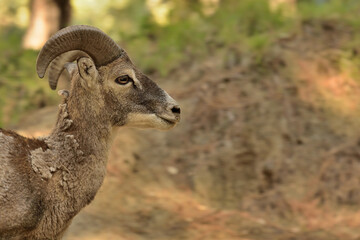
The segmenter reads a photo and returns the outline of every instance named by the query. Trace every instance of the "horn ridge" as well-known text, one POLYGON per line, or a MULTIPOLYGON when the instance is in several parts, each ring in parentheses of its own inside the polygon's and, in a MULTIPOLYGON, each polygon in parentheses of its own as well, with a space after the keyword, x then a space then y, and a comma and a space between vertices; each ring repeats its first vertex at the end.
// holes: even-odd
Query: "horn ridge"
POLYGON ((60 55, 53 60, 48 67, 48 79, 49 85, 52 90, 56 89, 59 78, 61 75, 67 63, 75 61, 77 58, 82 57, 89 57, 89 55, 82 51, 78 50, 73 50, 64 53, 60 55))
POLYGON ((118 58, 122 55, 123 50, 107 35, 99 29, 91 26, 83 25, 74 25, 60 30, 51 37, 45 44, 38 55, 36 67, 38 76, 42 79, 50 63, 58 56, 68 51, 77 50, 83 51, 91 57, 97 67, 104 66, 118 58))

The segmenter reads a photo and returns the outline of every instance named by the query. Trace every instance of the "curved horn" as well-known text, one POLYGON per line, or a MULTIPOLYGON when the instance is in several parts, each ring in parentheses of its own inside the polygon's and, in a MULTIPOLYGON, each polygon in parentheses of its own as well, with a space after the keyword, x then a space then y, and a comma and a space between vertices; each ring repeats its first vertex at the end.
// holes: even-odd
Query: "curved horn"
POLYGON ((80 50, 88 54, 93 60, 97 68, 98 67, 106 65, 121 56, 123 51, 112 39, 99 29, 91 26, 81 25, 75 25, 63 29, 54 34, 45 44, 38 55, 36 67, 38 76, 42 79, 44 77, 46 70, 50 63, 58 56, 66 52, 74 50, 80 50))
POLYGON ((48 67, 48 79, 51 90, 55 90, 57 86, 58 80, 62 73, 65 67, 65 64, 75 61, 77 58, 82 57, 89 57, 89 55, 84 52, 77 50, 72 51, 66 52, 58 56, 52 61, 48 67))

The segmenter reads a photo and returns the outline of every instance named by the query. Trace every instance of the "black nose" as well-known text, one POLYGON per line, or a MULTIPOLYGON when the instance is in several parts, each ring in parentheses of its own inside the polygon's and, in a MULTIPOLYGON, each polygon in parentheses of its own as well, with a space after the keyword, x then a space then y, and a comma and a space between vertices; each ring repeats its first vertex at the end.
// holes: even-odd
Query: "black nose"
POLYGON ((180 114, 181 111, 179 106, 175 106, 171 108, 172 113, 176 114, 180 114))

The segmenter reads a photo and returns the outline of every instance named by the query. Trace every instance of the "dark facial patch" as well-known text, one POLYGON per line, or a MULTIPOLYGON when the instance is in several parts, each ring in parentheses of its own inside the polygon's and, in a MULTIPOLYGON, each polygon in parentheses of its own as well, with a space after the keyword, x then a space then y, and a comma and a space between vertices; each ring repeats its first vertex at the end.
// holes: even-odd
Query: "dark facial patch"
POLYGON ((166 108, 167 101, 165 92, 154 82, 149 78, 138 70, 136 68, 128 57, 129 56, 125 55, 122 58, 118 59, 114 66, 107 66, 111 69, 107 80, 110 87, 103 89, 103 95, 105 99, 105 105, 112 114, 112 123, 118 126, 125 125, 127 116, 130 113, 157 114, 158 110, 162 108, 166 108), (135 78, 133 85, 124 87, 119 84, 112 84, 113 81, 115 83, 117 78, 124 75, 128 75, 135 78), (134 71, 135 76, 132 76, 128 73, 134 71), (139 86, 136 85, 138 81, 139 86))

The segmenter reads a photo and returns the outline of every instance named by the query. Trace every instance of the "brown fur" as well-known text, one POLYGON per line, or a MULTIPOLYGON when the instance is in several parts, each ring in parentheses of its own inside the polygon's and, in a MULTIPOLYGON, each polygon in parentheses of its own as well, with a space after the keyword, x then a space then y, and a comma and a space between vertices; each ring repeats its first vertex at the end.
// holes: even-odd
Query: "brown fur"
MULTIPOLYGON (((33 210, 28 213, 28 217, 18 221, 9 221, 5 223, 6 218, 1 218, 0 222, 0 226, 6 224, 9 229, 7 234, 3 236, 9 236, 14 233, 24 232, 23 228, 26 229, 31 229, 35 227, 42 216, 44 207, 41 197, 44 193, 43 189, 38 187, 41 185, 41 180, 32 170, 29 155, 32 150, 39 148, 46 150, 48 147, 44 141, 37 139, 31 139, 23 137, 12 131, 0 129, 0 132, 4 135, 13 139, 13 145, 17 148, 11 148, 7 151, 11 160, 9 163, 17 173, 18 179, 13 179, 19 184, 12 195, 26 197, 25 193, 29 192, 34 193, 34 199, 33 197, 27 205, 33 210), (25 188, 28 191, 24 191, 25 188)), ((13 204, 11 196, 6 195, 10 198, 4 204, 4 200, 0 198, 0 205, 8 205, 13 204)), ((7 215, 7 208, 1 208, 2 215, 7 215)), ((16 207, 12 206, 11 210, 16 207)))
POLYGON ((101 185, 105 175, 108 152, 110 148, 112 131, 113 127, 131 126, 149 127, 163 129, 168 129, 174 126, 179 120, 179 113, 171 110, 174 106, 178 108, 175 101, 147 77, 135 68, 125 53, 122 57, 107 65, 96 70, 93 61, 89 58, 81 58, 77 60, 77 70, 72 75, 72 83, 69 95, 64 93, 65 100, 60 106, 57 123, 51 135, 42 139, 29 139, 21 136, 14 132, 5 130, 0 130, 0 166, 4 169, 0 170, 0 239, 34 239, 38 240, 53 239, 60 239, 73 218, 81 209, 92 201, 101 185), (134 81, 124 85, 119 85, 114 80, 121 75, 129 75, 134 81))

